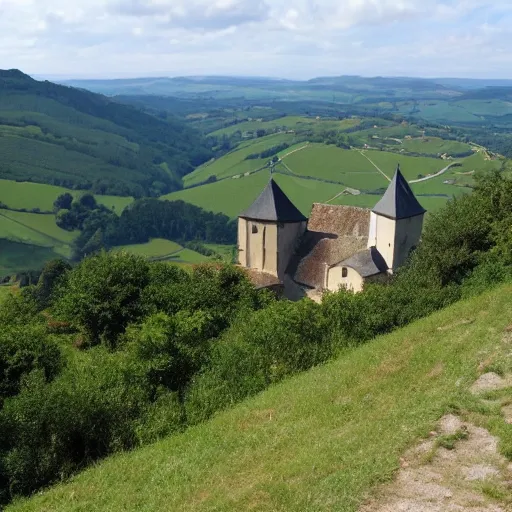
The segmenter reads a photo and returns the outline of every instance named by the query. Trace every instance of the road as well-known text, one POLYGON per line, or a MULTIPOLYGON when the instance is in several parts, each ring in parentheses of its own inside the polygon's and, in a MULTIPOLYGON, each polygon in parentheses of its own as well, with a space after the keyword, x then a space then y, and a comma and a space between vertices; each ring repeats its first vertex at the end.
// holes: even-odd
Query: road
POLYGON ((457 164, 457 162, 453 162, 443 169, 441 170, 437 173, 420 179, 409 181, 409 184, 413 184, 423 182, 437 177, 440 176, 449 170, 449 169, 457 164))

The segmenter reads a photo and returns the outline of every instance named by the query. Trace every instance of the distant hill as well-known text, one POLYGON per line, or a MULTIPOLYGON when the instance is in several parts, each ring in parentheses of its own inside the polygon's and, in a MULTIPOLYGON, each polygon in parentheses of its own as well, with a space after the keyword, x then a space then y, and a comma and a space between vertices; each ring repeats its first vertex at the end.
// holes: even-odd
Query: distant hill
POLYGON ((333 94, 339 93, 334 101, 350 103, 360 100, 359 96, 363 94, 369 98, 389 95, 399 98, 415 98, 419 97, 440 98, 460 94, 458 88, 446 86, 431 80, 418 78, 341 76, 337 77, 321 77, 306 81, 283 80, 254 77, 221 77, 211 76, 207 77, 144 78, 109 80, 69 80, 61 83, 111 95, 155 95, 225 99, 231 98, 260 99, 277 99, 319 101, 317 100, 333 102, 333 94))
POLYGON ((90 189, 96 193, 131 196, 156 195, 181 189, 181 177, 212 156, 205 142, 197 132, 169 114, 164 114, 159 118, 142 112, 136 108, 121 104, 101 95, 45 81, 37 81, 18 70, 0 70, 0 178, 51 184, 77 189, 90 189))

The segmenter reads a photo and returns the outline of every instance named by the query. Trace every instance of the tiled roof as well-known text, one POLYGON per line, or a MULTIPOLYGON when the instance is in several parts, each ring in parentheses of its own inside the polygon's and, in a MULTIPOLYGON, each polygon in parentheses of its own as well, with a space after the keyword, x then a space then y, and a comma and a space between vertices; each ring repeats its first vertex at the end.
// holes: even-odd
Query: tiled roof
POLYGON ((371 248, 360 251, 344 261, 343 261, 338 265, 352 268, 358 272, 363 278, 374 276, 386 272, 388 267, 383 257, 375 247, 371 247, 371 248))
POLYGON ((302 222, 308 220, 296 207, 272 178, 271 178, 268 184, 260 195, 251 206, 240 214, 240 217, 264 221, 284 222, 288 223, 293 222, 302 222))
POLYGON ((374 213, 397 220, 417 216, 425 213, 426 211, 419 203, 406 180, 402 174, 399 165, 388 188, 382 198, 377 204, 373 210, 374 213))
POLYGON ((256 288, 263 288, 278 285, 282 282, 274 275, 259 271, 255 269, 244 269, 247 273, 249 278, 256 288))
POLYGON ((370 219, 370 210, 356 207, 319 204, 314 204, 308 226, 308 231, 304 236, 297 251, 290 264, 287 271, 295 281, 313 288, 323 288, 326 267, 334 265, 367 248, 370 219))

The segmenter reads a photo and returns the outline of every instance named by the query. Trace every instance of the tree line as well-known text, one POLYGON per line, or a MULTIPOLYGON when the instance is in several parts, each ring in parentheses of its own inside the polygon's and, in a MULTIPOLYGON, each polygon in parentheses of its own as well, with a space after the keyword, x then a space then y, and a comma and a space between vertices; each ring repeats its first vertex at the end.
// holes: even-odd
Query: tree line
POLYGON ((197 206, 181 201, 163 201, 152 198, 139 199, 124 210, 120 217, 104 206, 98 204, 92 194, 85 194, 75 201, 69 192, 58 197, 55 202, 56 222, 59 227, 70 231, 77 230, 82 231, 74 243, 74 259, 78 260, 101 249, 121 245, 146 243, 153 238, 163 238, 179 242, 199 242, 225 244, 236 244, 236 223, 225 215, 208 212, 197 206))

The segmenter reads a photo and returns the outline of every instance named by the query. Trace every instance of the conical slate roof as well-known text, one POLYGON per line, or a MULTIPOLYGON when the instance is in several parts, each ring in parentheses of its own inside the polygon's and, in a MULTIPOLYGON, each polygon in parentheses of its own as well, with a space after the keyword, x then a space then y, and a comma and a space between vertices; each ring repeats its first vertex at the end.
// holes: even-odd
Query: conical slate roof
POLYGON ((395 174, 388 188, 382 198, 377 204, 372 211, 377 214, 393 219, 403 219, 412 217, 423 214, 427 211, 419 203, 406 180, 402 174, 398 166, 395 174))
POLYGON ((289 223, 306 221, 307 219, 295 206, 272 178, 271 178, 268 184, 260 195, 251 206, 238 216, 255 220, 281 222, 289 223))

